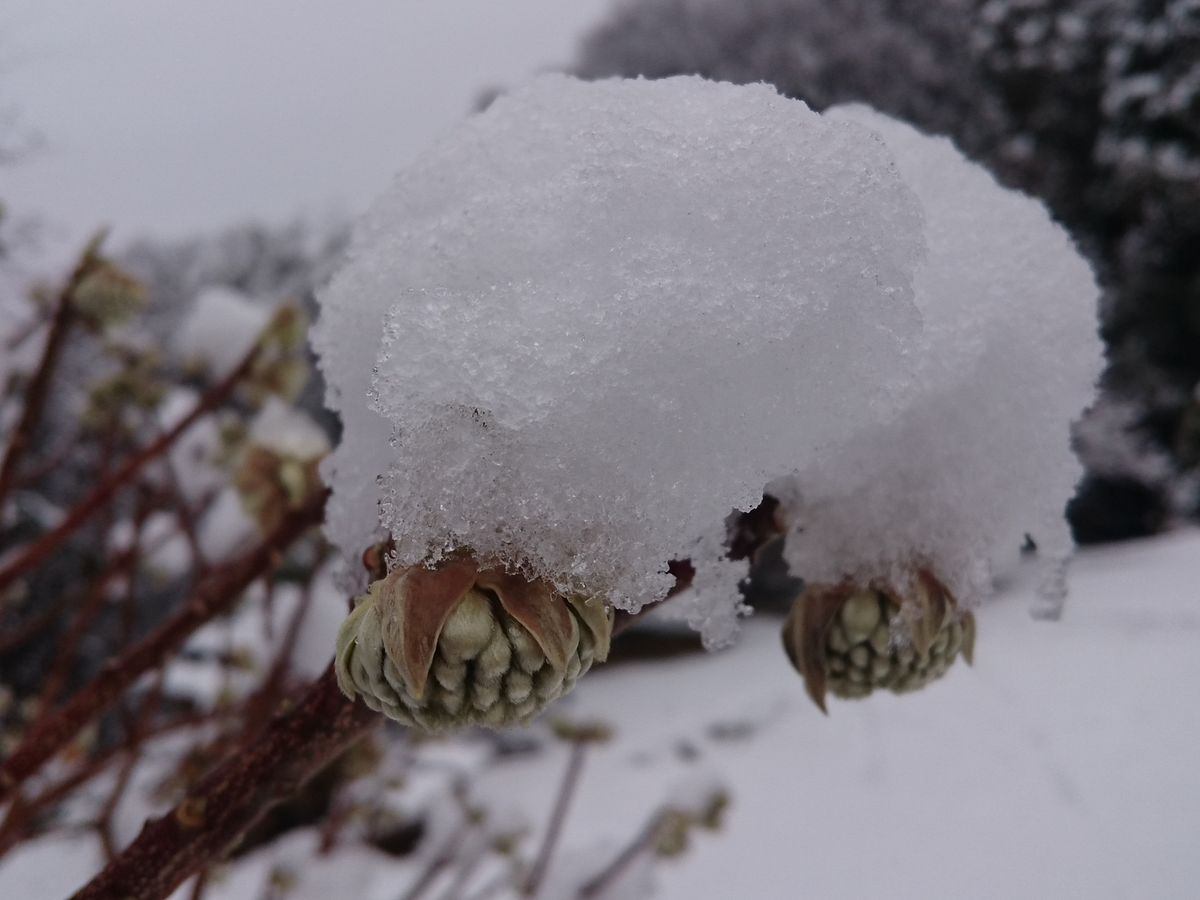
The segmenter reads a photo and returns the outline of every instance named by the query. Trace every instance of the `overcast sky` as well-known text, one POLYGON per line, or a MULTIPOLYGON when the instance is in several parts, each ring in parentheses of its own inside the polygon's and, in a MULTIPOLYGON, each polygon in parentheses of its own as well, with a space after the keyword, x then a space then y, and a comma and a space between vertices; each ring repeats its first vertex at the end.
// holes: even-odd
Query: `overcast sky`
POLYGON ((390 175, 466 112, 482 87, 518 83, 539 69, 570 61, 581 32, 602 17, 611 0, 152 0, 0 0, 0 108, 18 109, 24 125, 42 133, 45 147, 17 167, 0 169, 0 197, 16 212, 41 213, 51 225, 50 244, 71 244, 102 222, 112 225, 116 242, 141 234, 175 237, 251 218, 276 222, 298 215, 353 214, 385 186, 390 175))

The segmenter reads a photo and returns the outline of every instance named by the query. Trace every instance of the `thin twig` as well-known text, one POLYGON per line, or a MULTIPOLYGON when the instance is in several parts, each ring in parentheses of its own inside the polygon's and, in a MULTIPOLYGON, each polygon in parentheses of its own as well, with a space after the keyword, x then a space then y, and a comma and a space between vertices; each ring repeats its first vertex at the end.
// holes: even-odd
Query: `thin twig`
POLYGON ((258 741, 238 748, 204 778, 172 812, 148 822, 131 845, 74 896, 73 900, 110 900, 117 897, 132 900, 162 900, 193 875, 213 864, 234 848, 253 824, 273 806, 294 793, 303 783, 382 719, 360 702, 349 700, 340 690, 331 666, 307 691, 292 710, 274 719, 258 741))
POLYGON ((19 490, 26 489, 35 484, 48 475, 62 467, 73 453, 77 452, 82 438, 79 433, 74 433, 55 449, 47 453, 42 461, 32 468, 27 467, 12 483, 9 490, 19 490))
MULTIPOLYGON (((119 575, 127 575, 136 568, 141 558, 141 529, 145 516, 145 510, 139 510, 134 530, 135 537, 131 546, 118 557, 118 567, 110 569, 99 578, 91 580, 84 598, 75 611, 73 619, 58 645, 39 694, 40 715, 45 715, 58 701, 75 667, 77 652, 85 636, 92 630, 92 626, 101 613, 108 595, 108 585, 119 575)), ((128 583, 132 585, 135 579, 127 576, 128 583)), ((36 721, 30 727, 36 727, 36 721)))
POLYGON ((74 319, 73 296, 79 285, 97 264, 99 246, 104 236, 103 231, 89 243, 80 260, 57 299, 41 359, 25 392, 22 414, 15 428, 0 466, 0 507, 17 478, 17 470, 22 457, 31 444, 43 415, 53 374, 61 357, 68 331, 74 319))
MULTIPOLYGON (((28 800, 19 795, 14 796, 3 821, 0 825, 0 857, 4 856, 12 847, 24 840, 33 822, 53 807, 104 771, 118 759, 124 756, 126 748, 122 746, 115 746, 104 753, 87 761, 65 778, 28 800)), ((191 714, 148 729, 143 736, 143 742, 183 729, 204 724, 212 719, 209 714, 191 714)))
POLYGON ((323 492, 284 518, 272 533, 246 554, 202 580, 186 605, 118 657, 107 662, 94 679, 67 702, 29 731, 18 748, 0 767, 0 801, 62 749, 89 721, 112 705, 120 695, 146 672, 158 665, 201 625, 231 608, 246 588, 275 565, 286 548, 322 519, 327 492, 323 492))
POLYGON ((0 592, 16 579, 35 568, 109 502, 119 492, 149 463, 161 456, 196 422, 217 408, 229 398, 252 367, 260 351, 261 344, 256 344, 233 371, 204 395, 193 409, 171 429, 125 461, 97 485, 91 493, 72 509, 57 526, 26 546, 13 560, 0 569, 0 592))
POLYGON ((647 851, 654 842, 663 826, 664 812, 660 810, 654 813, 630 843, 625 846, 609 865, 582 886, 579 895, 580 900, 590 900, 600 895, 619 879, 640 855, 647 851))
POLYGON ((446 870, 456 855, 471 826, 463 824, 452 833, 443 846, 428 863, 417 878, 408 888, 402 896, 400 900, 419 900, 433 885, 439 875, 446 870))
MULTIPOLYGON (((311 605, 313 596, 312 578, 305 583, 299 602, 293 613, 270 668, 257 689, 247 699, 243 705, 244 733, 248 735, 259 729, 279 703, 285 689, 297 641, 311 605)), ((312 571, 320 567, 319 560, 312 571)))
MULTIPOLYGON (((109 562, 98 574, 90 576, 84 594, 65 592, 61 593, 39 610, 0 636, 0 657, 17 650, 37 635, 65 610, 86 602, 85 598, 107 587, 115 579, 128 572, 137 557, 132 548, 123 551, 109 562)), ((142 555, 151 556, 174 536, 168 533, 150 544, 142 555)))
POLYGON ((526 880, 523 892, 525 896, 535 897, 547 872, 580 778, 588 744, 586 740, 578 739, 572 741, 568 763, 539 852, 526 880))
POLYGON ((112 820, 131 783, 132 777, 141 759, 141 751, 146 735, 146 725, 161 701, 164 681, 163 673, 160 669, 153 685, 139 707, 136 714, 128 714, 125 724, 126 732, 125 749, 127 756, 117 776, 115 783, 97 817, 96 825, 105 852, 106 860, 111 861, 118 854, 113 834, 112 820))
POLYGON ((190 900, 202 900, 206 890, 210 869, 204 867, 195 878, 190 895, 190 900))

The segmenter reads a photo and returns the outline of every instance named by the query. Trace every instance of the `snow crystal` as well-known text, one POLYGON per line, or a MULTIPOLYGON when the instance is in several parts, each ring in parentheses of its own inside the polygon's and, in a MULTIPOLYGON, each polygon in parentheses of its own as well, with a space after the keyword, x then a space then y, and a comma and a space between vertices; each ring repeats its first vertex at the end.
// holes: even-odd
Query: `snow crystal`
POLYGON ((205 366, 212 375, 219 377, 231 372, 251 349, 270 319, 271 310, 262 304, 258 304, 239 292, 223 286, 210 286, 199 293, 190 312, 183 322, 175 342, 176 353, 185 361, 205 366))
MULTIPOLYGON (((718 537, 729 510, 753 508, 773 479, 820 472, 831 486, 796 482, 822 509, 803 507, 807 527, 830 524, 829 557, 814 561, 821 575, 889 562, 906 550, 974 571, 984 556, 1032 531, 1062 544, 1061 510, 1078 474, 1068 448, 1067 421, 1085 404, 1098 360, 1090 273, 1036 203, 1001 190, 946 146, 861 111, 822 116, 762 85, 736 87, 695 78, 587 83, 546 75, 463 124, 400 176, 359 225, 345 264, 325 290, 314 342, 345 435, 324 469, 334 491, 327 524, 330 537, 351 560, 387 532, 395 538, 398 564, 413 564, 461 548, 632 610, 663 595, 673 582, 667 560, 691 557, 699 574, 688 617, 713 643, 729 638, 744 564, 726 561, 718 537), (922 507, 953 507, 953 529, 922 507), (957 468, 929 490, 939 464, 957 468)), ((807 542, 795 541, 794 560, 812 565, 807 542)))

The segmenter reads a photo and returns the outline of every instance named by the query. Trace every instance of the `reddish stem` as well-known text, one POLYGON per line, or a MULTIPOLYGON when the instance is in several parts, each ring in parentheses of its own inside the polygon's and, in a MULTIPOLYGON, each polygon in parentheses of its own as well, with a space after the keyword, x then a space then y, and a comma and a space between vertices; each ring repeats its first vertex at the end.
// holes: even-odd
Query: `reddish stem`
POLYGON ((256 743, 239 748, 208 774, 172 812, 146 823, 137 839, 76 895, 73 900, 110 900, 117 897, 132 900, 159 900, 170 895, 183 882, 232 850, 257 820, 273 806, 291 795, 307 780, 381 720, 377 714, 342 694, 331 668, 311 686, 295 707, 273 720, 256 743))
POLYGON ((566 817, 579 782, 588 744, 585 740, 577 739, 572 742, 566 771, 560 787, 541 847, 524 886, 523 896, 536 897, 548 870, 553 854, 566 821, 566 817))
POLYGON ((126 460, 98 484, 95 489, 68 513, 61 523, 28 545, 10 562, 0 569, 0 592, 19 577, 33 570, 100 510, 104 508, 115 495, 130 483, 142 468, 165 453, 193 424, 225 402, 250 370, 259 352, 257 343, 238 366, 225 378, 206 393, 188 415, 150 444, 126 460))
POLYGON ((93 680, 56 711, 43 717, 30 731, 16 750, 0 767, 0 801, 6 798, 17 785, 36 772, 68 743, 89 721, 112 705, 123 692, 175 650, 201 625, 232 607, 243 590, 275 565, 281 553, 310 527, 321 521, 327 493, 322 493, 284 518, 272 533, 244 555, 201 581, 187 604, 140 641, 106 664, 93 680))
POLYGON ((90 243, 57 299, 54 313, 40 361, 25 392, 25 400, 21 415, 0 465, 0 508, 16 481, 19 463, 32 442, 43 415, 53 374, 61 357, 68 331, 75 318, 72 297, 79 284, 95 266, 101 234, 90 243))

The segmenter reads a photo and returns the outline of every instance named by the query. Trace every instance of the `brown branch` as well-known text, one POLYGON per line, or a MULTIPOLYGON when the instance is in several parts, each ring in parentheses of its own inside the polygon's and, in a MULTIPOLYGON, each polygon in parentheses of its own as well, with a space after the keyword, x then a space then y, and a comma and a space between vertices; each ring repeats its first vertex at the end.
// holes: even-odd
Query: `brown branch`
MULTIPOLYGON (((127 754, 127 747, 118 745, 84 763, 62 780, 45 789, 32 799, 26 799, 18 795, 14 797, 0 826, 0 857, 26 838, 39 817, 106 770, 113 763, 127 754)), ((190 714, 147 729, 142 742, 187 728, 203 725, 210 720, 210 715, 190 714)))
POLYGON ((97 676, 60 708, 40 721, 24 738, 21 744, 0 768, 0 802, 25 779, 36 772, 59 751, 92 719, 110 706, 145 673, 158 665, 202 624, 230 609, 248 586, 275 565, 281 553, 310 527, 321 521, 327 492, 323 492, 284 518, 272 533, 244 555, 201 581, 187 604, 140 641, 104 665, 97 676))
POLYGON ((552 812, 542 844, 523 888, 523 896, 535 897, 547 872, 580 779, 589 741, 582 739, 572 740, 568 764, 552 812))
POLYGON ((62 442, 60 446, 46 454, 44 459, 35 466, 31 468, 27 466, 14 481, 10 486, 9 490, 20 490, 27 489, 64 465, 74 452, 78 451, 82 436, 77 431, 62 442))
POLYGON ((233 371, 204 395, 190 413, 158 438, 126 460, 96 486, 93 491, 71 510, 60 524, 29 544, 10 562, 0 569, 0 591, 17 579, 35 568, 52 554, 58 547, 111 501, 114 496, 130 483, 142 468, 162 455, 196 422, 214 410, 232 396, 240 382, 250 371, 259 353, 261 344, 256 344, 233 371))
MULTIPOLYGON (((108 586, 117 577, 123 575, 128 576, 137 566, 141 558, 141 549, 138 543, 144 512, 139 511, 135 531, 139 536, 132 546, 124 552, 98 577, 91 579, 82 601, 78 604, 73 618, 64 635, 58 642, 55 654, 50 664, 39 695, 39 718, 47 713, 59 700, 75 667, 77 652, 83 640, 101 613, 108 597, 108 586)), ((127 577, 128 584, 133 585, 135 579, 127 577)), ((36 727, 36 722, 30 727, 36 727)))
MULTIPOLYGON (((249 737, 257 733, 279 701, 285 689, 292 664, 292 659, 305 619, 312 604, 313 592, 312 578, 303 587, 301 598, 290 620, 272 664, 260 685, 247 699, 243 705, 244 736, 249 737)), ((324 557, 324 553, 312 567, 315 573, 324 557)))
POLYGON ((107 860, 111 861, 117 854, 117 847, 113 835, 114 831, 113 820, 119 806, 127 792, 135 770, 141 761, 141 750, 146 736, 147 726, 162 698, 164 675, 161 669, 157 674, 154 685, 135 714, 131 714, 123 703, 122 710, 127 720, 124 724, 126 737, 125 744, 126 758, 118 773, 114 784, 96 818, 96 827, 107 860))
MULTIPOLYGON (((102 592, 112 581, 128 572, 138 557, 131 548, 123 551, 109 562, 98 574, 90 575, 86 591, 74 593, 63 591, 36 612, 31 614, 23 621, 17 623, 9 630, 0 634, 0 656, 16 651, 37 636, 66 610, 77 606, 98 591, 102 592)), ((150 544, 143 554, 149 556, 166 544, 174 535, 169 534, 150 544)))
POLYGON ((470 827, 470 823, 464 823, 455 830, 436 854, 431 858, 415 881, 408 888, 402 896, 400 900, 419 900, 435 883, 438 878, 449 868, 460 848, 470 827))
POLYGON ((176 887, 230 852, 253 824, 274 805, 291 795, 308 779, 382 719, 359 702, 351 702, 341 692, 331 667, 311 686, 295 707, 272 721, 257 743, 237 750, 211 772, 169 813, 146 824, 137 839, 75 896, 72 900, 110 900, 117 897, 132 900, 159 900, 170 895, 176 887))
POLYGON ((579 899, 584 900, 600 896, 619 879, 640 856, 651 848, 663 827, 666 816, 665 811, 659 810, 653 814, 631 842, 622 849, 609 865, 583 885, 579 893, 579 899))
POLYGON ((43 326, 47 323, 52 316, 47 314, 47 310, 39 308, 35 312, 24 325, 5 338, 4 349, 10 353, 15 352, 43 326))
POLYGON ((23 409, 0 466, 0 505, 2 505, 17 478, 17 472, 20 461, 32 442, 43 415, 53 374, 61 357, 69 329, 74 319, 73 296, 79 285, 97 263, 99 246, 103 236, 102 232, 90 242, 57 299, 40 361, 26 390, 23 409))

